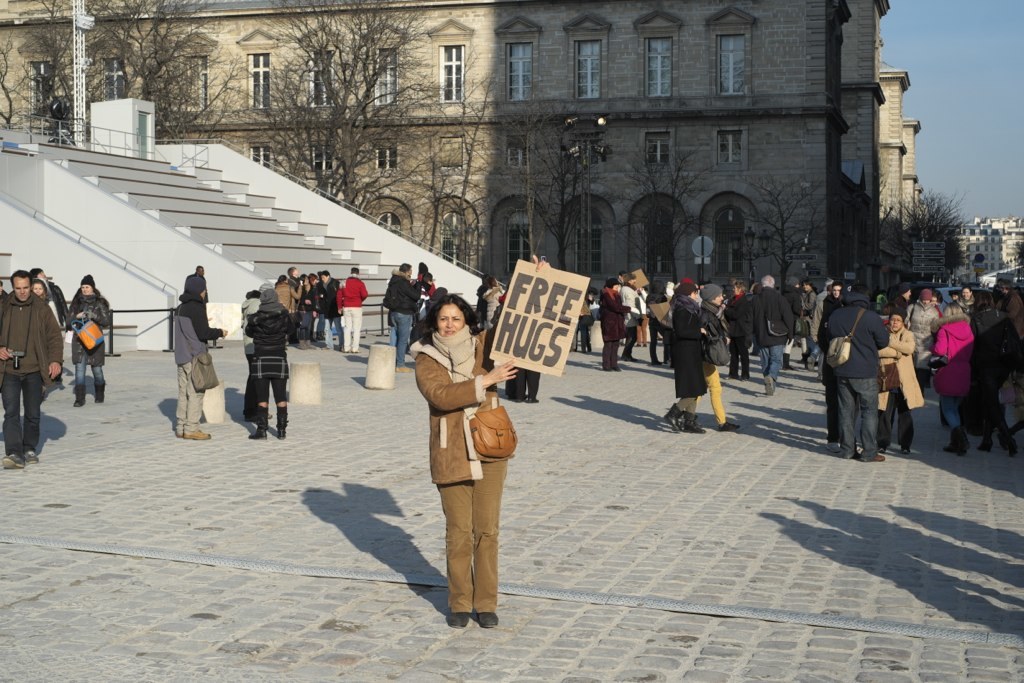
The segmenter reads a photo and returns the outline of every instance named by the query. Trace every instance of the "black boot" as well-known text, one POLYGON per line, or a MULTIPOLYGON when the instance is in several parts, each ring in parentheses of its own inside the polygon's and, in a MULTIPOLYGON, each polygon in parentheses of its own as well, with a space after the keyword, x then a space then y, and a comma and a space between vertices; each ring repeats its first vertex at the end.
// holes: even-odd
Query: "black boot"
POLYGON ((992 433, 991 429, 986 428, 983 433, 983 437, 981 442, 978 447, 978 450, 985 452, 990 452, 993 446, 992 433))
POLYGON ((286 431, 288 423, 288 411, 287 407, 278 407, 277 412, 277 420, 276 427, 278 439, 282 440, 286 438, 286 431))
POLYGON ((1008 428, 1004 427, 998 427, 998 437, 1000 445, 1006 450, 1009 456, 1013 457, 1017 451, 1017 446, 1013 437, 1008 428))
POLYGON ((95 390, 95 403, 104 403, 105 397, 105 383, 100 384, 95 384, 94 388, 95 390))
POLYGON ((950 437, 950 443, 942 449, 947 452, 954 453, 959 456, 964 456, 968 448, 968 443, 966 433, 963 427, 958 427, 951 430, 950 437))
POLYGON ((681 431, 680 420, 683 414, 677 405, 673 404, 668 412, 664 417, 664 419, 669 425, 673 431, 677 433, 681 431))
POLYGON ((690 433, 703 434, 707 431, 702 428, 699 424, 695 413, 683 412, 683 431, 690 433))
POLYGON ((268 409, 264 407, 257 407, 256 412, 256 417, 255 421, 256 425, 256 431, 248 437, 253 440, 267 439, 268 423, 269 419, 268 414, 268 409))
POLYGON ((76 407, 80 407, 85 405, 86 388, 84 384, 76 384, 74 387, 75 400, 73 406, 76 407))
POLYGON ((791 354, 783 354, 783 365, 782 369, 787 370, 793 370, 792 366, 791 366, 790 362, 791 354))

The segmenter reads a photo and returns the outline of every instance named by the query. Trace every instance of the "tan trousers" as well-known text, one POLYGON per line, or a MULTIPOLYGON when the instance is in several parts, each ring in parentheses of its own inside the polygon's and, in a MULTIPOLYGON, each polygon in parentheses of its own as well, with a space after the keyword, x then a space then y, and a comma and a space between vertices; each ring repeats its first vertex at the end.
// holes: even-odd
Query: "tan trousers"
POLYGON ((344 324, 344 340, 340 344, 346 352, 356 353, 359 351, 363 312, 361 307, 346 307, 343 312, 344 324))
POLYGON ((176 415, 176 430, 177 434, 192 433, 199 431, 199 422, 202 415, 205 392, 196 392, 191 377, 193 364, 189 363, 177 366, 178 392, 178 397, 176 415))
POLYGON ((449 594, 448 602, 451 612, 497 612, 499 527, 500 507, 504 483, 507 472, 507 461, 482 463, 483 479, 438 486, 446 522, 446 547, 449 594))
POLYGON ((717 366, 707 363, 702 363, 703 371, 707 386, 713 411, 718 425, 720 426, 726 423, 727 420, 724 405, 722 401, 722 389, 719 372, 717 366))

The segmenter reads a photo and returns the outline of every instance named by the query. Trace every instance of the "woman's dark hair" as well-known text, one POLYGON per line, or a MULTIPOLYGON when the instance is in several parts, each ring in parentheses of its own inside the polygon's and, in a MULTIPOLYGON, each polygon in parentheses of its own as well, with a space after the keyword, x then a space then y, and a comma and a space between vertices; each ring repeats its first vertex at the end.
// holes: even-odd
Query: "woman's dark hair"
POLYGON ((456 305, 462 313, 467 326, 471 328, 471 333, 475 334, 478 330, 477 327, 478 323, 477 316, 474 310, 463 298, 456 294, 446 294, 437 301, 428 312, 427 317, 424 321, 425 325, 425 337, 429 338, 432 334, 438 330, 438 318, 440 310, 447 305, 456 305))
MULTIPOLYGON (((101 301, 105 303, 109 306, 109 304, 97 288, 93 287, 93 293, 97 301, 101 301)), ((76 292, 72 299, 71 304, 78 303, 82 301, 82 295, 80 287, 76 292)))
POLYGON ((883 307, 882 314, 887 317, 898 316, 906 324, 906 312, 895 304, 893 303, 888 303, 883 307))
POLYGON ((979 291, 974 293, 974 313, 980 313, 995 307, 994 298, 991 292, 987 291, 979 291))

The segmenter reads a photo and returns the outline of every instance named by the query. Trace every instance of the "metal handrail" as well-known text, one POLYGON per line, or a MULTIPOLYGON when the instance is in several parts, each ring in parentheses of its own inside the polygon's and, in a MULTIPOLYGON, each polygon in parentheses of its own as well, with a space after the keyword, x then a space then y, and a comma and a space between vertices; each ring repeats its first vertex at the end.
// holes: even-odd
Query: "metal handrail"
MULTIPOLYGON (((453 257, 446 255, 433 245, 413 236, 394 229, 390 226, 381 224, 376 218, 361 209, 325 192, 308 181, 292 174, 271 162, 266 167, 283 177, 304 188, 356 214, 381 228, 406 240, 436 256, 452 263, 458 267, 471 272, 479 277, 484 276, 483 272, 453 257)), ((158 140, 156 144, 180 145, 182 146, 220 144, 247 158, 246 152, 230 141, 218 138, 177 140, 158 140)), ((198 151, 189 158, 193 159, 199 156, 198 151)), ((162 160, 171 163, 166 158, 160 155, 162 160)), ((200 169, 206 166, 195 166, 200 169)))

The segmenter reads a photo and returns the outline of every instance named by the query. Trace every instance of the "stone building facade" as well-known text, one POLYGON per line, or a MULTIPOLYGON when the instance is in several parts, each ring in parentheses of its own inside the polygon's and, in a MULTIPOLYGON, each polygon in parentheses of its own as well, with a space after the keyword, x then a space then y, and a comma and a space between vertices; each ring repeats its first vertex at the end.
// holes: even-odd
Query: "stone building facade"
MULTIPOLYGON (((653 278, 696 276, 718 280, 770 272, 819 278, 847 273, 877 283, 880 189, 894 159, 878 157, 891 133, 881 109, 886 101, 880 81, 879 28, 889 0, 579 1, 432 0, 414 5, 418 30, 409 44, 379 46, 396 54, 394 69, 380 72, 380 78, 421 82, 433 95, 385 126, 380 144, 354 172, 396 178, 395 182, 376 182, 353 203, 370 215, 485 272, 506 276, 517 258, 538 250, 559 266, 599 278, 622 269, 644 268, 653 278), (698 265, 689 247, 697 237, 711 237, 714 246, 707 263, 698 265)), ((274 71, 295 48, 282 24, 287 13, 278 1, 220 0, 197 3, 206 39, 219 53, 211 72, 230 62, 241 74, 238 91, 218 104, 223 110, 204 136, 225 138, 264 163, 284 156, 271 140, 280 124, 252 114, 270 102, 268 84, 291 78, 309 78, 310 98, 317 98, 325 70, 314 66, 302 74, 274 71)), ((43 21, 27 0, 0 0, 0 31, 17 44, 27 25, 43 21)), ((330 167, 332 151, 308 151, 307 179, 330 167)), ((14 50, 24 70, 39 57, 14 50)), ((383 1, 384 11, 408 11, 409 4, 383 1)), ((117 56, 92 54, 96 70, 117 56)), ((25 107, 32 96, 24 86, 19 94, 25 107)), ((355 2, 329 5, 344 12, 355 2)), ((397 86, 389 82, 377 86, 380 93, 397 86)))

